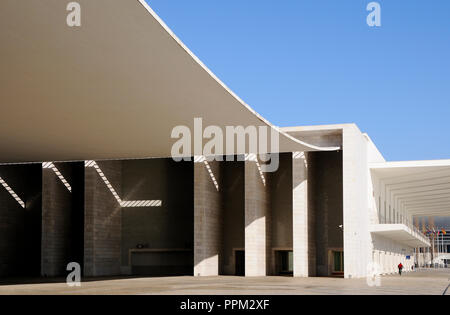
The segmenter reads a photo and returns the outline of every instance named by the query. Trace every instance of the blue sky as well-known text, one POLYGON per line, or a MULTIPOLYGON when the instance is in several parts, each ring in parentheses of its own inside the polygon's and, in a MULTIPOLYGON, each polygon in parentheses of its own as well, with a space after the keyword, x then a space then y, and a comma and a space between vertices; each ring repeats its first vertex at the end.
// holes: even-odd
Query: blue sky
POLYGON ((354 122, 371 137, 387 160, 450 159, 450 42, 450 0, 418 0, 378 1, 381 5, 381 28, 370 28, 366 23, 368 0, 146 0, 155 11, 175 33, 219 78, 253 108, 276 125, 283 126, 347 123, 354 122))

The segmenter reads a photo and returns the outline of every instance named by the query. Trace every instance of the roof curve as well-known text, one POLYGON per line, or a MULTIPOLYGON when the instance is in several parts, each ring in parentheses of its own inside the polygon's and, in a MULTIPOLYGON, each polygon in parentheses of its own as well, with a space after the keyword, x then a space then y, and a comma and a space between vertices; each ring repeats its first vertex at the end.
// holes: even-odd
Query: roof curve
POLYGON ((1 0, 0 5, 0 51, 1 55, 0 90, 0 162, 30 162, 145 158, 170 156, 172 144, 171 131, 176 126, 183 125, 193 129, 195 117, 202 117, 204 125, 227 126, 268 126, 280 134, 280 152, 330 150, 340 149, 335 147, 318 147, 298 140, 274 126, 245 103, 219 80, 168 28, 144 0, 79 0, 81 8, 81 27, 69 27, 66 23, 66 3, 57 0, 47 1, 29 1, 1 0))

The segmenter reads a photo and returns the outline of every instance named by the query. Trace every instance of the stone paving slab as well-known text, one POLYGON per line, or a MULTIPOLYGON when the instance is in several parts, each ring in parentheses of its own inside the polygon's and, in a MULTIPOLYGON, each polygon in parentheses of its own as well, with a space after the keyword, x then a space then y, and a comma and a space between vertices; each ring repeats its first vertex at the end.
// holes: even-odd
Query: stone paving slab
POLYGON ((320 278, 259 277, 251 278, 222 276, 198 278, 192 277, 144 278, 129 278, 89 279, 83 282, 81 287, 69 287, 65 284, 64 279, 53 279, 41 284, 41 280, 22 280, 15 283, 0 281, 0 294, 83 294, 87 295, 96 294, 127 294, 140 295, 144 294, 187 295, 273 295, 281 294, 286 295, 335 295, 348 294, 365 295, 370 294, 383 295, 390 294, 397 295, 420 294, 442 295, 450 283, 450 269, 446 270, 431 270, 408 273, 402 276, 396 275, 382 276, 380 287, 369 287, 364 279, 320 278))

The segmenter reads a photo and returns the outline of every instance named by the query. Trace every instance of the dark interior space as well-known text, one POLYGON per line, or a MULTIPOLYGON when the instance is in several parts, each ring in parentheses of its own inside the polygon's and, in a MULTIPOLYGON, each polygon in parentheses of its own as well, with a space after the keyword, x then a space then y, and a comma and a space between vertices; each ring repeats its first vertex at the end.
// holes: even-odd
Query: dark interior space
POLYGON ((0 187, 0 276, 5 277, 19 277, 23 276, 30 277, 39 277, 41 269, 41 248, 42 198, 42 168, 41 164, 22 164, 20 165, 0 165, 0 176, 2 179, 2 184, 0 187))
POLYGON ((236 250, 235 253, 235 275, 238 276, 245 276, 245 251, 243 250, 236 250))
POLYGON ((84 195, 85 190, 84 187, 85 179, 84 162, 74 162, 70 163, 73 170, 72 183, 72 203, 71 222, 72 222, 71 229, 71 233, 72 235, 70 245, 71 250, 69 254, 69 262, 79 262, 82 273, 84 269, 84 195))
POLYGON ((194 234, 193 181, 194 171, 193 162, 175 162, 171 159, 152 159, 148 160, 141 160, 123 161, 122 176, 122 192, 124 201, 137 200, 160 200, 162 205, 151 207, 122 207, 122 268, 127 269, 127 273, 134 275, 157 276, 168 276, 193 275, 193 244, 194 234))
POLYGON ((343 170, 342 151, 335 151, 331 152, 312 152, 308 154, 308 197, 310 205, 310 210, 314 215, 314 226, 316 254, 316 276, 330 276, 336 273, 333 267, 339 265, 334 263, 335 252, 342 252, 343 248, 343 231, 341 227, 343 223, 343 170))
POLYGON ((235 162, 222 162, 222 181, 221 186, 223 189, 223 224, 222 247, 219 264, 219 273, 222 275, 245 275, 245 257, 243 249, 245 246, 245 190, 244 182, 245 172, 245 164, 241 161, 237 161, 235 156, 235 162))
POLYGON ((293 272, 287 272, 283 267, 281 259, 285 260, 284 254, 293 250, 293 191, 292 153, 279 153, 279 166, 276 172, 265 174, 270 177, 269 183, 270 185, 270 218, 267 222, 268 226, 267 229, 271 236, 271 245, 267 253, 269 260, 270 269, 268 274, 273 275, 293 275, 293 272))
POLYGON ((278 250, 280 251, 275 251, 275 269, 276 275, 287 276, 293 276, 293 251, 291 250, 278 250))

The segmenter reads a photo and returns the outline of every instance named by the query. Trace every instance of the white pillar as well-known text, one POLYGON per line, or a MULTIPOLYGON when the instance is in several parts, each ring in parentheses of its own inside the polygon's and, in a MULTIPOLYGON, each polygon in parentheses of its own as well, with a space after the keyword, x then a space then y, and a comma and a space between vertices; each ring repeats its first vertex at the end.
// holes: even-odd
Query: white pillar
POLYGON ((194 165, 194 276, 215 276, 219 275, 219 255, 221 248, 222 220, 222 211, 220 191, 220 162, 214 161, 208 162, 202 157, 196 157, 194 165))
POLYGON ((268 188, 268 173, 261 173, 260 165, 254 154, 246 155, 245 168, 245 276, 267 276, 268 259, 270 251, 270 238, 267 232, 267 227, 269 224, 269 212, 270 208, 268 188))
POLYGON ((292 162, 293 192, 293 241, 294 269, 293 271, 294 277, 306 277, 314 275, 314 268, 315 264, 314 259, 314 250, 312 234, 311 214, 309 213, 308 204, 308 179, 307 160, 304 152, 293 152, 292 162))

